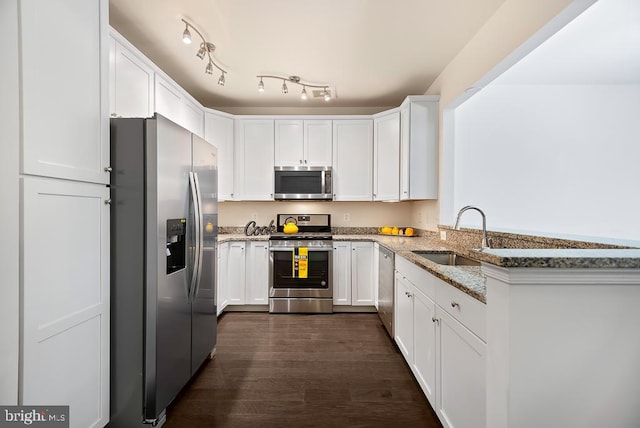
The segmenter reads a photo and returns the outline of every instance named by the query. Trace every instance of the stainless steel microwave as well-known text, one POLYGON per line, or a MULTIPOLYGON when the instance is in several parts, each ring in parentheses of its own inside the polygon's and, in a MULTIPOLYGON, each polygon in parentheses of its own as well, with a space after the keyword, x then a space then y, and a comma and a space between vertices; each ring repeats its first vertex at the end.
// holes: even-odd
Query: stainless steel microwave
POLYGON ((279 200, 333 200, 332 181, 332 172, 331 167, 289 166, 280 166, 274 168, 274 199, 279 200))

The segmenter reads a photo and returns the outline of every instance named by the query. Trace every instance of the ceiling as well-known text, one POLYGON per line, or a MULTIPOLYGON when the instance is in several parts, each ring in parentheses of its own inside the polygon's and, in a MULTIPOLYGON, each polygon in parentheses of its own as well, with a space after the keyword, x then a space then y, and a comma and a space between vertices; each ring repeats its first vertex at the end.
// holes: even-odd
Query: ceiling
POLYGON ((444 68, 493 14, 505 0, 404 0, 395 2, 382 0, 234 0, 154 0, 110 0, 110 24, 204 106, 223 110, 227 107, 333 107, 362 108, 398 106, 406 95, 422 95, 444 68), (216 83, 221 73, 205 74, 206 61, 202 61, 195 56, 200 41, 195 33, 191 32, 194 43, 186 46, 181 40, 184 27, 181 18, 187 19, 215 46, 214 59, 228 71, 224 88, 216 83), (288 95, 281 94, 282 80, 264 80, 265 92, 257 92, 258 74, 271 74, 284 77, 296 75, 306 82, 329 86, 337 97, 327 102, 321 99, 300 100, 301 87, 289 83, 288 95))
POLYGON ((495 80, 494 84, 640 84, 640 0, 600 0, 588 9, 495 80))

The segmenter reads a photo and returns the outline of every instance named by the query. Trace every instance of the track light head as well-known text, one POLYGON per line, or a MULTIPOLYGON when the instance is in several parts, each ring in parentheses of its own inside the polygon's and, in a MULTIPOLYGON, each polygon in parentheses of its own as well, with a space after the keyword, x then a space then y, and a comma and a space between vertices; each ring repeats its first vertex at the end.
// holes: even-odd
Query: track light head
POLYGON ((301 99, 303 100, 307 100, 308 96, 307 95, 306 87, 304 85, 303 88, 301 95, 301 99))
POLYGON ((287 94, 288 92, 288 88, 285 81, 283 79, 282 92, 283 94, 287 94))
POLYGON ((262 79, 261 77, 258 85, 258 91, 260 92, 264 92, 265 88, 264 89, 264 84, 262 79))
POLYGON ((219 79, 218 80, 218 85, 223 86, 225 85, 225 74, 223 71, 219 79))
POLYGON ((204 41, 203 43, 200 44, 200 47, 196 55, 198 58, 202 60, 207 52, 204 41))
POLYGON ((192 40, 191 41, 191 36, 190 32, 188 28, 188 24, 185 24, 185 29, 183 33, 182 39, 185 44, 191 44, 192 40))
POLYGON ((210 60, 207 65, 205 69, 205 73, 209 75, 211 75, 213 72, 213 65, 211 61, 212 60, 210 60))

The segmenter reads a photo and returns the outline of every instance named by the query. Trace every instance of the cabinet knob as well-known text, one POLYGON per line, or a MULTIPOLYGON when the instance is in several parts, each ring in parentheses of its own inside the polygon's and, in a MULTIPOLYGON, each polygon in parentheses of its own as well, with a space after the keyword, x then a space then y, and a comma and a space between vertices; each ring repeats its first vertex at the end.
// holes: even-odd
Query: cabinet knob
POLYGON ((104 201, 105 205, 110 205, 112 201, 111 199, 107 199, 104 201))
POLYGON ((301 160, 299 160, 299 163, 301 164, 304 162, 301 160))
POLYGON ((107 166, 105 168, 104 166, 104 171, 107 172, 112 172, 113 169, 111 168, 113 167, 107 166))
POLYGON ((307 164, 307 160, 304 160, 304 164, 306 165, 307 164))
POLYGON ((438 319, 434 317, 432 317, 432 322, 436 323, 437 324, 439 323, 439 319, 438 319))
POLYGON ((451 304, 451 305, 453 308, 458 307, 459 307, 459 303, 455 302, 456 301, 452 301, 451 304))

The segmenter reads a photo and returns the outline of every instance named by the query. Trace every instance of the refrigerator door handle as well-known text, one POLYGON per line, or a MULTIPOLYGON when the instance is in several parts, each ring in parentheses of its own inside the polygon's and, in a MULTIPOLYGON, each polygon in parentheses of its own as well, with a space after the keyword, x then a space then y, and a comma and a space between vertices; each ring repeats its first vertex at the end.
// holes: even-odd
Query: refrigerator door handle
POLYGON ((200 258, 199 260, 201 249, 201 220, 199 198, 196 182, 195 173, 189 171, 189 180, 191 197, 193 202, 194 209, 195 229, 195 245, 194 266, 193 266, 188 295, 188 300, 192 301, 198 277, 200 258))
POLYGON ((196 272, 196 281, 192 296, 192 301, 195 299, 200 288, 202 265, 204 246, 204 218, 202 208, 202 201, 201 192, 198 174, 193 172, 195 186, 196 190, 198 210, 197 212, 198 216, 196 220, 197 227, 196 228, 197 233, 196 250, 196 255, 198 262, 196 272))

